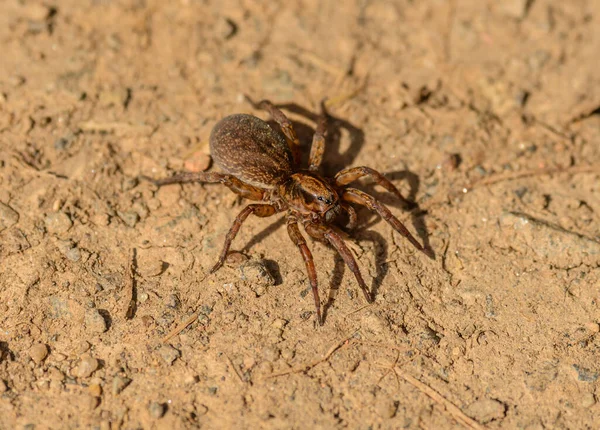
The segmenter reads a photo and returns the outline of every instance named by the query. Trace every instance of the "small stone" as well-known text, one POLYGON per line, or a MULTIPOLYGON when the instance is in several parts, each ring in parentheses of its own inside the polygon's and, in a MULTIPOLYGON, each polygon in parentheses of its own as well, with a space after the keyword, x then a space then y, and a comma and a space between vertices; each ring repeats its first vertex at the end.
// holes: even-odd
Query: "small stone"
POLYGON ((50 15, 50 11, 49 7, 42 4, 30 3, 24 8, 23 13, 30 19, 34 21, 42 21, 46 19, 50 15))
POLYGON ((389 398, 378 399, 376 407, 377 414, 381 417, 385 419, 390 419, 394 417, 397 413, 398 403, 389 398))
POLYGON ((100 398, 96 397, 89 395, 91 396, 86 396, 85 402, 88 409, 92 410, 98 407, 100 403, 100 398))
POLYGON ((275 319, 271 325, 274 329, 282 329, 287 325, 287 321, 284 319, 278 318, 280 319, 275 319))
POLYGON ((6 204, 0 203, 0 232, 12 226, 18 222, 19 218, 19 214, 6 204))
POLYGON ((131 383, 131 379, 125 377, 119 376, 115 376, 113 380, 112 387, 112 393, 113 395, 117 395, 119 394, 131 383))
POLYGON ((210 167, 211 159, 210 155, 204 152, 200 151, 196 151, 189 156, 184 162, 184 170, 191 172, 201 172, 206 170, 210 167))
POLYGON ((257 296, 265 295, 267 287, 275 285, 275 280, 267 268, 264 262, 260 260, 250 260, 240 266, 240 278, 249 283, 251 288, 257 296))
POLYGON ((166 406, 164 403, 152 402, 151 402, 148 407, 149 412, 152 418, 159 419, 163 417, 166 411, 166 406))
POLYGON ((4 380, 0 379, 0 393, 4 393, 4 392, 8 391, 8 387, 5 382, 4 380))
POLYGON ((159 353, 161 357, 165 362, 168 365, 172 365, 175 360, 180 357, 180 352, 176 349, 169 345, 162 345, 160 348, 159 353))
POLYGON ((276 361, 279 358, 280 354, 280 349, 275 346, 268 346, 262 350, 262 357, 266 360, 272 362, 276 361))
POLYGON ((92 396, 96 397, 100 397, 102 393, 102 389, 100 385, 98 384, 90 384, 88 387, 88 391, 92 396))
POLYGON ((141 303, 145 303, 149 298, 149 297, 148 293, 144 292, 143 292, 139 294, 138 301, 141 303))
POLYGON ((594 371, 577 365, 573 365, 573 367, 577 372, 579 381, 588 382, 594 382, 598 379, 599 375, 598 373, 594 371))
POLYGON ((117 211, 117 213, 120 219, 128 226, 133 228, 136 225, 139 220, 139 216, 136 212, 130 211, 123 212, 121 211, 117 211))
POLYGON ((57 234, 64 233, 72 227, 73 223, 71 219, 68 215, 63 212, 54 212, 47 215, 44 220, 46 228, 51 234, 57 234))
POLYGON ((130 177, 132 178, 125 178, 122 183, 122 190, 124 191, 128 191, 134 188, 138 185, 138 179, 134 177, 130 177))
POLYGON ((71 248, 65 253, 65 257, 71 261, 76 262, 80 260, 81 258, 81 253, 80 249, 76 246, 75 246, 71 248))
POLYGON ((36 364, 40 364, 48 355, 48 349, 46 345, 41 343, 32 346, 29 351, 29 354, 31 358, 36 364))
POLYGON ((198 382, 199 381, 199 377, 197 375, 191 374, 187 374, 184 379, 184 384, 187 385, 192 385, 198 382))
POLYGON ((48 372, 48 377, 49 377, 51 381, 57 381, 61 382, 64 380, 65 376, 62 371, 55 367, 49 367, 48 372))
POLYGON ((222 314, 222 320, 224 324, 230 324, 234 322, 237 316, 235 312, 233 311, 227 311, 222 314))
POLYGON ((506 408, 504 404, 496 400, 484 398, 476 401, 467 407, 465 413, 477 421, 483 424, 486 424, 491 421, 504 417, 506 408))
POLYGON ((67 357, 63 354, 57 352, 52 354, 52 358, 54 361, 59 363, 64 361, 67 357))
POLYGON ((514 18, 520 19, 524 17, 527 11, 529 0, 505 0, 502 2, 500 2, 502 12, 507 15, 514 18))
POLYGON ((228 266, 233 267, 237 267, 249 260, 248 259, 248 257, 242 253, 238 251, 233 251, 228 254, 228 255, 225 262, 228 266))
POLYGON ((88 341, 83 340, 79 342, 78 342, 74 350, 74 351, 77 355, 81 355, 89 351, 89 350, 91 346, 88 341))
POLYGON ((91 376, 93 372, 97 370, 99 366, 98 360, 92 357, 88 354, 84 354, 81 358, 78 364, 72 371, 73 376, 81 378, 85 378, 91 376))
POLYGON ((291 361, 294 357, 295 355, 295 351, 292 349, 288 348, 281 350, 281 357, 287 362, 291 361))
POLYGON ((88 332, 92 334, 100 334, 106 332, 108 328, 106 321, 104 318, 96 308, 92 308, 87 310, 85 314, 84 321, 85 327, 88 332))
POLYGON ((171 294, 167 297, 165 305, 170 308, 175 309, 179 308, 181 304, 179 299, 176 294, 171 294))
POLYGON ((255 369, 255 372, 259 375, 264 377, 265 376, 271 375, 273 372, 273 366, 271 362, 268 361, 259 362, 255 369))
POLYGON ((586 409, 591 407, 597 402, 593 393, 584 393, 581 398, 580 400, 580 404, 582 408, 586 408, 586 409))

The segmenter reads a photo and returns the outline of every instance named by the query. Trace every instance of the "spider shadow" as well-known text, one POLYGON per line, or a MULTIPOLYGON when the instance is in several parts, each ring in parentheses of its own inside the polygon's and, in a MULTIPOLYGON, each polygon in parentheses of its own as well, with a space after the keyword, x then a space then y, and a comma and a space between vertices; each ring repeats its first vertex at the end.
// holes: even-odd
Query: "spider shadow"
MULTIPOLYGON (((370 183, 361 185, 361 189, 368 193, 387 206, 395 207, 410 213, 411 218, 411 222, 424 248, 431 254, 431 257, 434 261, 436 254, 430 244, 429 234, 424 219, 427 211, 420 209, 419 205, 415 202, 416 194, 420 185, 420 180, 417 175, 407 170, 387 173, 385 176, 392 181, 406 180, 409 185, 409 195, 406 197, 409 202, 409 206, 400 201, 390 193, 380 191, 375 189, 376 183, 370 183)), ((372 212, 364 210, 360 208, 359 212, 368 212, 372 214, 372 212)))
MULTIPOLYGON (((320 170, 328 174, 337 172, 351 165, 354 161, 360 150, 364 144, 365 140, 363 131, 346 120, 336 117, 327 112, 327 129, 324 158, 321 165, 320 170), (343 129, 348 132, 350 140, 349 146, 343 152, 341 146, 343 129)), ((301 166, 308 166, 308 161, 312 139, 315 132, 314 128, 304 123, 292 120, 292 124, 299 138, 302 149, 302 155, 301 166)), ((277 107, 305 118, 315 123, 319 117, 319 113, 314 113, 307 109, 295 103, 288 103, 286 104, 278 104, 277 107)))
MULTIPOLYGON (((374 244, 375 265, 376 275, 372 280, 370 291, 373 297, 376 297, 385 277, 388 272, 388 266, 387 262, 388 254, 388 247, 387 243, 379 233, 374 231, 363 229, 369 226, 365 226, 354 229, 352 236, 360 241, 368 241, 374 244)), ((338 294, 346 268, 343 260, 340 255, 335 255, 335 263, 329 287, 328 299, 323 308, 322 320, 326 321, 329 309, 330 309, 338 294)))

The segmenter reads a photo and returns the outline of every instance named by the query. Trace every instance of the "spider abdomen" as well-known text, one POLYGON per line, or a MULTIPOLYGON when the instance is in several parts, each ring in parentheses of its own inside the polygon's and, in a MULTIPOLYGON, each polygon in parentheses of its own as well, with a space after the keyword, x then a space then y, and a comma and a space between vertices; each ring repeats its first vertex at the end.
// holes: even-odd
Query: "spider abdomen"
POLYGON ((210 136, 210 147, 213 160, 224 171, 251 185, 266 189, 272 189, 292 174, 293 156, 283 135, 269 126, 266 122, 254 116, 246 114, 236 114, 225 117, 215 125, 210 136))

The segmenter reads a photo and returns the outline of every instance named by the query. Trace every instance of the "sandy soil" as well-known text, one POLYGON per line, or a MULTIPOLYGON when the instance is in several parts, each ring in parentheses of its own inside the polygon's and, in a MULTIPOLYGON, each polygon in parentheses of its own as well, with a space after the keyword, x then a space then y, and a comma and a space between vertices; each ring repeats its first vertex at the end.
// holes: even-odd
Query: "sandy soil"
POLYGON ((305 0, 293 2, 252 1, 70 0, 38 1, 3 0, 0 25, 0 428, 241 428, 595 428, 600 418, 600 290, 600 3, 592 0, 455 0, 362 0, 343 2, 305 0), (367 165, 384 172, 419 207, 408 213, 368 180, 358 185, 380 197, 407 226, 436 252, 435 262, 420 254, 382 220, 363 210, 350 242, 369 285, 376 291, 376 302, 368 307, 353 277, 330 247, 312 241, 324 304, 330 291, 334 295, 324 327, 315 326, 313 301, 300 256, 288 238, 282 217, 248 220, 232 247, 238 251, 218 273, 209 275, 230 224, 245 203, 219 185, 154 186, 135 178, 143 174, 162 178, 186 167, 200 168, 212 125, 227 113, 256 112, 241 97, 245 93, 286 105, 307 151, 320 99, 329 97, 332 117, 323 171, 330 176, 344 166, 367 165))

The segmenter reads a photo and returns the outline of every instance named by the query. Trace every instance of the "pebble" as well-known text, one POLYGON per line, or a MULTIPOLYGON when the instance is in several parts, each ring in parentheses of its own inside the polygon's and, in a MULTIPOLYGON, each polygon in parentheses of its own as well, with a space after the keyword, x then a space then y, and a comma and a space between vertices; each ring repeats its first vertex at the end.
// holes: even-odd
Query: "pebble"
POLYGON ((199 377, 197 375, 193 374, 187 374, 184 379, 184 384, 187 385, 192 385, 198 382, 199 381, 199 377))
POLYGON ((245 281, 250 283, 250 287, 255 293, 259 297, 265 294, 267 290, 267 287, 275 285, 275 279, 268 270, 263 261, 257 260, 250 260, 240 266, 240 278, 245 281))
POLYGON ((397 403, 390 398, 385 398, 383 399, 378 399, 376 406, 376 411, 379 416, 385 419, 391 419, 396 415, 398 406, 397 403))
POLYGON ((24 8, 23 13, 30 19, 34 21, 42 21, 46 19, 49 15, 50 11, 49 7, 41 4, 31 3, 24 8))
POLYGON ((0 231, 4 230, 12 226, 18 222, 19 218, 19 214, 6 204, 0 203, 0 231))
POLYGON ((48 349, 47 345, 39 343, 39 344, 34 345, 30 348, 29 353, 29 354, 31 358, 36 364, 40 364, 48 355, 48 349))
POLYGON ((64 380, 65 376, 62 372, 62 371, 55 367, 50 367, 47 372, 49 377, 51 381, 57 381, 61 382, 64 380))
POLYGON ((237 267, 249 260, 248 259, 248 257, 242 253, 238 251, 233 251, 228 254, 228 255, 225 262, 228 266, 233 267, 237 267))
POLYGON ((86 396, 85 401, 87 409, 92 410, 98 407, 100 403, 100 398, 96 397, 89 395, 91 396, 86 396))
POLYGON ((85 314, 84 320, 86 331, 92 334, 100 334, 106 332, 108 328, 106 321, 104 318, 96 308, 92 308, 87 310, 85 314))
POLYGON ((504 417, 506 408, 504 404, 496 400, 483 398, 485 399, 477 400, 466 408, 465 413, 480 423, 485 424, 493 420, 496 420, 504 417))
POLYGON ((179 299, 176 294, 171 294, 166 298, 165 303, 165 305, 170 308, 175 309, 179 308, 181 304, 179 299))
POLYGON ((592 370, 582 367, 578 365, 574 364, 573 367, 576 371, 578 375, 578 379, 579 381, 588 382, 594 382, 599 378, 599 374, 596 372, 592 370))
POLYGON ((100 385, 98 384, 90 384, 88 387, 88 391, 92 396, 96 397, 100 397, 102 393, 102 389, 100 385))
POLYGON ((166 406, 164 403, 152 402, 151 402, 148 407, 149 412, 150 414, 153 418, 158 419, 163 417, 166 411, 166 406))
POLYGON ((200 151, 196 151, 189 156, 184 162, 184 170, 191 172, 201 172, 207 170, 210 166, 211 162, 211 158, 209 154, 200 151))
POLYGON ((266 360, 272 362, 276 361, 279 358, 280 354, 280 349, 275 346, 266 346, 262 351, 262 357, 266 360))
POLYGON ((98 360, 92 357, 88 354, 83 354, 78 364, 72 371, 73 376, 81 378, 85 378, 91 376, 93 372, 97 370, 99 366, 98 360))
POLYGON ((139 180, 135 177, 130 177, 132 178, 125 178, 122 183, 122 190, 124 191, 128 191, 134 188, 138 185, 139 180))
POLYGON ((121 393, 131 382, 131 379, 125 377, 119 376, 115 376, 112 383, 112 393, 113 395, 117 395, 121 393))
POLYGON ((71 219, 68 215, 63 212, 55 212, 47 215, 44 220, 46 228, 50 233, 55 234, 65 233, 67 231, 72 227, 73 223, 71 219))
POLYGON ((91 346, 88 341, 83 340, 79 342, 76 344, 74 351, 77 355, 81 355, 89 351, 89 350, 91 346))
POLYGON ((8 387, 4 381, 5 380, 0 379, 0 393, 4 393, 4 392, 8 391, 8 387))
POLYGON ((136 212, 130 211, 122 212, 124 211, 117 211, 117 213, 119 217, 125 224, 126 225, 130 227, 135 227, 135 226, 139 220, 139 216, 136 212))
POLYGON ((263 361, 263 362, 258 363, 255 369, 255 371, 258 375, 263 376, 267 376, 273 373, 273 367, 272 363, 267 361, 263 361))
POLYGON ((75 246, 71 248, 65 253, 65 257, 71 261, 76 262, 80 260, 81 258, 81 253, 80 249, 76 246, 75 246))
POLYGON ((162 345, 160 348, 159 353, 161 357, 165 362, 168 365, 172 365, 175 360, 180 357, 180 352, 176 349, 169 345, 162 345))

